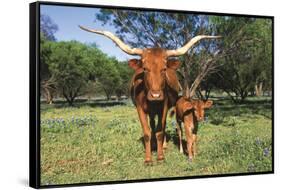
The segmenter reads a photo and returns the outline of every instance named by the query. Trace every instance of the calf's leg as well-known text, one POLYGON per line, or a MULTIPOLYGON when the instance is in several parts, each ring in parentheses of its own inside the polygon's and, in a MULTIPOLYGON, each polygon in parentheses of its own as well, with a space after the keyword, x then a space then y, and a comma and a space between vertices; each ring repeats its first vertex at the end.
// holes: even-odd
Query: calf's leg
POLYGON ((193 156, 194 158, 197 154, 197 136, 198 135, 194 134, 192 136, 193 143, 192 144, 192 148, 193 156))
POLYGON ((198 124, 199 123, 195 122, 192 136, 193 141, 192 145, 193 143, 192 147, 193 155, 194 158, 197 154, 197 136, 198 128, 198 124))
POLYGON ((183 153, 182 138, 182 133, 181 122, 179 121, 177 121, 177 131, 179 139, 179 145, 180 153, 183 153))
POLYGON ((192 129, 193 127, 191 123, 185 118, 184 124, 186 136, 187 146, 188 155, 189 161, 192 161, 193 157, 192 144, 193 146, 193 138, 192 129))

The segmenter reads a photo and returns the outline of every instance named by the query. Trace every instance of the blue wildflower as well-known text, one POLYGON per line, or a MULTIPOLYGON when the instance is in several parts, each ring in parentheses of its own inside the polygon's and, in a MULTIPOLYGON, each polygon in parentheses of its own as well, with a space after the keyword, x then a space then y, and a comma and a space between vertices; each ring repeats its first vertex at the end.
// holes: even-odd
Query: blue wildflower
POLYGON ((204 121, 207 122, 208 122, 208 116, 205 116, 205 117, 204 121))
POLYGON ((263 154, 265 157, 269 156, 269 152, 270 153, 268 148, 266 148, 263 150, 263 154))
POLYGON ((172 119, 171 124, 174 128, 176 125, 176 121, 174 120, 173 121, 172 119))
POLYGON ((248 171, 251 172, 255 172, 255 165, 252 163, 250 163, 248 167, 248 171))
POLYGON ((257 138, 256 141, 256 145, 260 146, 261 145, 261 141, 260 138, 257 138))

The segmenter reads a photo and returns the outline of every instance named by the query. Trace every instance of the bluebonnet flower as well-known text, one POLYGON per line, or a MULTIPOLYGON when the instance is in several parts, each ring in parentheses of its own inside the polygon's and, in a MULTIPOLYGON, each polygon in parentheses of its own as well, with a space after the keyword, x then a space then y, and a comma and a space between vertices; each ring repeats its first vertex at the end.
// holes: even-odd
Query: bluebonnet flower
POLYGON ((259 137, 256 139, 256 145, 260 146, 261 145, 261 141, 259 137))
POLYGON ((263 150, 263 154, 265 157, 269 156, 269 152, 270 153, 268 148, 266 148, 263 150))
POLYGON ((173 121, 172 119, 171 124, 174 128, 176 125, 176 121, 174 120, 173 121))
POLYGON ((207 122, 208 122, 208 118, 210 117, 206 116, 205 117, 204 121, 207 122))
POLYGON ((248 171, 251 172, 255 172, 255 165, 252 163, 250 163, 248 167, 248 171))

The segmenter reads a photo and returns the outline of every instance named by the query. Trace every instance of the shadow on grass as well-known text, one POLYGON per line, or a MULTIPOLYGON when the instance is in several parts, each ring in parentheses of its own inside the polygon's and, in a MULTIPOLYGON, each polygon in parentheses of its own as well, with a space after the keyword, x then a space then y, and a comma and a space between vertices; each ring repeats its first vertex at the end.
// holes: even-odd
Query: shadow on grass
MULTIPOLYGON (((242 103, 238 104, 234 104, 230 99, 225 98, 221 98, 221 99, 214 100, 214 106, 208 110, 206 111, 206 115, 204 116, 208 116, 208 122, 212 123, 214 125, 219 125, 223 124, 224 126, 225 122, 227 122, 227 126, 231 125, 232 121, 235 126, 235 118, 233 122, 232 120, 234 116, 234 118, 236 117, 239 121, 240 117, 250 117, 255 117, 258 115, 262 116, 267 119, 271 120, 272 118, 272 100, 270 99, 253 99, 247 100, 242 103)), ((167 142, 171 141, 171 142, 179 148, 179 139, 177 133, 173 131, 168 131, 167 134, 167 142)), ((186 154, 187 156, 187 151, 186 140, 183 140, 182 143, 185 156, 186 154)), ((183 130, 183 136, 185 133, 184 128, 183 130)))
POLYGON ((124 100, 118 101, 114 100, 98 100, 90 101, 78 100, 74 102, 72 106, 70 106, 67 102, 63 101, 56 101, 52 104, 51 105, 47 104, 42 101, 41 104, 41 110, 45 111, 46 110, 54 108, 78 108, 86 106, 93 107, 91 108, 100 107, 105 107, 120 106, 124 106, 128 104, 128 100, 124 100))
POLYGON ((223 122, 223 118, 231 117, 236 116, 246 116, 250 117, 256 115, 260 115, 268 119, 272 119, 272 100, 270 99, 253 99, 245 100, 243 103, 237 104, 232 103, 232 101, 228 99, 217 99, 219 100, 214 100, 214 106, 208 110, 207 109, 207 114, 208 116, 209 114, 211 123, 217 125, 221 124, 223 122))
MULTIPOLYGON (((151 151, 153 152, 157 152, 157 142, 156 137, 157 136, 153 135, 151 137, 151 151)), ((144 149, 145 151, 145 146, 144 137, 143 136, 139 138, 138 141, 138 142, 142 143, 144 149)))
MULTIPOLYGON (((171 133, 167 132, 166 135, 166 140, 167 144, 171 142, 175 145, 177 146, 179 152, 179 139, 176 133, 171 133)), ((157 152, 157 141, 155 135, 152 135, 151 140, 151 151, 153 152, 157 152)), ((182 144, 184 153, 187 157, 187 143, 185 139, 182 139, 182 144)), ((145 151, 145 145, 143 136, 142 138, 141 136, 138 140, 138 142, 142 143, 144 149, 145 151)))
MULTIPOLYGON (((178 133, 168 133, 166 134, 167 138, 166 136, 167 140, 167 143, 172 142, 177 148, 179 152, 180 150, 180 143, 179 138, 177 134, 178 133)), ((188 156, 187 151, 187 144, 186 140, 182 138, 182 143, 183 151, 184 155, 188 156)), ((183 129, 183 134, 184 136, 185 132, 183 129)))

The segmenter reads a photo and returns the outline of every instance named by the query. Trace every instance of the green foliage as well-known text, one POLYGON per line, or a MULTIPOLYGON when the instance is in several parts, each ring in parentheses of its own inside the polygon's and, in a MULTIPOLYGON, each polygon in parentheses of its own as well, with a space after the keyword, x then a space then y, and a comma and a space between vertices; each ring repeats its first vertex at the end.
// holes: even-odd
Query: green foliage
POLYGON ((247 97, 249 92, 254 92, 256 84, 263 84, 266 90, 271 90, 271 83, 272 79, 271 75, 272 61, 272 33, 272 25, 270 19, 242 17, 230 17, 194 15, 175 13, 153 12, 141 12, 132 10, 128 11, 109 9, 103 9, 96 15, 97 19, 101 21, 105 24, 113 25, 116 29, 116 33, 124 42, 129 44, 134 47, 161 47, 169 49, 174 49, 180 47, 193 37, 202 34, 224 36, 219 40, 202 40, 197 44, 185 55, 181 57, 182 67, 179 71, 182 86, 185 88, 191 87, 197 76, 202 75, 200 88, 206 92, 204 99, 207 98, 210 90, 216 88, 224 90, 236 102, 243 100, 247 97), (214 53, 219 50, 219 55, 215 58, 214 53), (208 69, 204 70, 204 66, 208 64, 208 69), (219 73, 215 76, 213 73, 219 73))
POLYGON ((132 74, 132 72, 125 63, 119 63, 115 58, 109 57, 103 53, 94 45, 86 45, 76 41, 64 42, 58 42, 48 41, 42 34, 41 39, 41 80, 47 79, 51 78, 56 81, 55 85, 58 93, 64 97, 71 106, 74 100, 79 96, 87 94, 92 94, 94 93, 90 91, 94 88, 100 92, 95 94, 100 94, 102 89, 109 100, 111 95, 118 95, 119 97, 122 95, 127 94, 129 79, 132 74))
POLYGON ((41 177, 42 185, 73 183, 81 183, 105 181, 143 179, 183 176, 257 172, 266 172, 272 170, 272 139, 271 100, 251 98, 247 103, 235 106, 230 100, 216 100, 213 108, 206 111, 206 121, 200 124, 198 134, 198 153, 193 162, 188 162, 187 156, 179 152, 174 118, 167 118, 168 147, 165 152, 166 160, 162 163, 156 162, 156 153, 152 153, 154 161, 152 166, 145 166, 144 161, 144 147, 141 140, 142 132, 135 108, 128 105, 122 106, 92 107, 87 104, 72 108, 41 105, 41 177), (219 122, 213 122, 221 118, 219 122))
POLYGON ((115 91, 117 96, 120 97, 122 96, 120 95, 125 95, 129 96, 129 88, 132 76, 134 71, 130 68, 128 67, 128 63, 126 62, 121 62, 117 64, 116 63, 116 67, 120 77, 120 85, 116 87, 116 89, 115 91))
POLYGON ((57 81, 57 86, 60 92, 66 99, 71 106, 73 102, 77 96, 81 95, 81 93, 87 86, 90 82, 90 76, 92 72, 94 64, 90 60, 87 55, 94 52, 98 50, 75 41, 68 42, 54 42, 52 45, 52 53, 50 56, 49 68, 52 73, 57 81))
POLYGON ((271 74, 272 64, 272 29, 271 20, 265 19, 261 19, 233 17, 212 17, 212 21, 216 31, 225 37, 221 40, 221 48, 226 51, 226 55, 218 61, 224 65, 217 74, 217 81, 215 85, 229 94, 235 102, 244 100, 249 94, 249 92, 253 92, 256 84, 264 83, 267 89, 271 89, 271 84, 272 78, 271 74))
POLYGON ((102 64, 101 68, 102 70, 99 76, 99 81, 102 85, 102 87, 106 95, 107 99, 110 99, 110 96, 114 94, 116 90, 121 84, 121 79, 120 74, 117 69, 117 65, 119 64, 117 60, 113 58, 109 58, 107 61, 102 64))
POLYGON ((51 74, 49 70, 48 64, 50 55, 51 55, 51 46, 50 48, 51 42, 47 40, 47 39, 43 33, 40 33, 40 66, 40 77, 41 81, 48 79, 51 77, 51 74))
POLYGON ((208 21, 206 16, 198 15, 176 13, 156 12, 155 11, 143 12, 131 10, 102 9, 96 14, 96 18, 101 21, 105 24, 113 25, 116 29, 116 33, 124 42, 129 44, 135 47, 145 48, 150 47, 160 47, 164 48, 173 49, 183 45, 189 39, 197 34, 202 32, 201 23, 204 24, 208 21))

